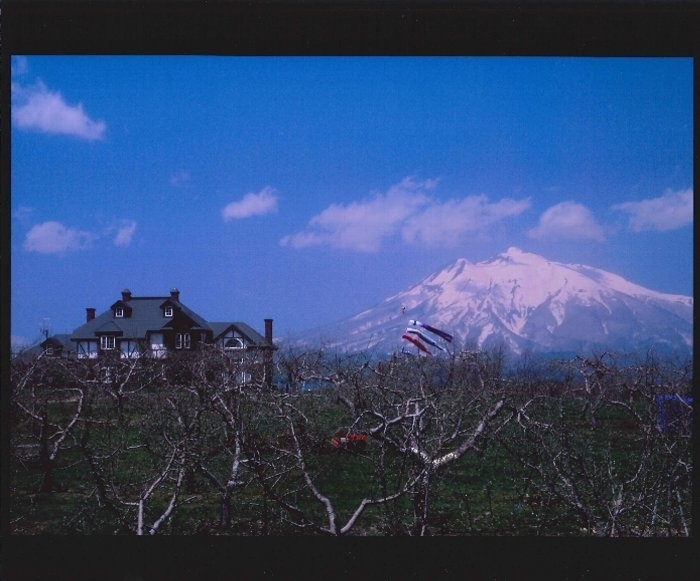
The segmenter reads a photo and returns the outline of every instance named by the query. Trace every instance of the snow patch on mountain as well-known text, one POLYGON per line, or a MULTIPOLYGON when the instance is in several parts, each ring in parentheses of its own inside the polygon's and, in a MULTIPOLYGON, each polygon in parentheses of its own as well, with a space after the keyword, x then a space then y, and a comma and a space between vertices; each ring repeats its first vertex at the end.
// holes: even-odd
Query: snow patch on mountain
POLYGON ((456 337, 452 348, 486 348, 500 345, 515 353, 526 351, 578 351, 596 348, 644 349, 656 345, 692 350, 693 297, 662 293, 639 286, 615 274, 587 265, 558 263, 512 246, 505 252, 477 264, 461 258, 408 289, 389 297, 377 305, 345 320, 305 334, 302 342, 308 344, 322 340, 324 345, 350 351, 373 349, 389 353, 407 346, 400 338, 410 319, 418 319, 449 332, 456 337))

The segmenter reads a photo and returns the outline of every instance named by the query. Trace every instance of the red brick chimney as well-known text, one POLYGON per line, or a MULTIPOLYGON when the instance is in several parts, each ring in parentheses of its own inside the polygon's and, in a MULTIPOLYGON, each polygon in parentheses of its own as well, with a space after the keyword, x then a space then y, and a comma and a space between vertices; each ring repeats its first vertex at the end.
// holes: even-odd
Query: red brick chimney
POLYGON ((178 301, 179 303, 179 298, 180 292, 177 288, 173 288, 170 292, 170 298, 175 301, 178 301))
POLYGON ((264 319, 265 325, 265 338, 267 342, 271 345, 273 345, 273 334, 272 329, 273 319, 264 319))
POLYGON ((131 291, 127 288, 125 288, 122 292, 122 301, 127 302, 131 300, 131 295, 132 295, 131 291))
POLYGON ((94 308, 86 308, 86 322, 89 322, 95 318, 95 313, 96 309, 94 308))

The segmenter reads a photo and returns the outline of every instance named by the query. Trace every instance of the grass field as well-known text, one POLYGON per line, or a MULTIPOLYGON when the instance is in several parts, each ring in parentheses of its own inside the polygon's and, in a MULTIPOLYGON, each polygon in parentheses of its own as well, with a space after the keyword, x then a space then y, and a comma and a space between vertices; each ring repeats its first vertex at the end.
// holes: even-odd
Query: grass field
MULTIPOLYGON (((76 414, 78 399, 74 392, 42 387, 26 393, 12 412, 9 523, 13 535, 69 534, 135 534, 140 500, 145 528, 165 514, 157 533, 175 535, 312 535, 328 523, 327 509, 314 495, 314 490, 329 500, 339 526, 345 525, 364 499, 378 499, 397 492, 427 465, 391 446, 377 432, 364 447, 335 447, 329 442, 339 428, 360 421, 340 403, 339 392, 331 388, 287 395, 273 393, 233 398, 215 407, 216 387, 197 390, 140 390, 119 401, 96 386, 83 400, 80 416, 63 438, 62 431, 76 414), (236 437, 242 447, 234 483, 226 487, 235 457, 236 437), (230 508, 230 521, 222 525, 223 505, 230 508), (280 413, 292 402, 295 418, 280 413), (51 476, 50 491, 42 492, 49 471, 51 476), (178 495, 170 513, 167 509, 176 491, 178 495), (292 428, 300 446, 293 446, 292 428)), ((417 445, 435 457, 450 450, 430 447, 445 426, 475 426, 497 396, 507 401, 499 415, 500 426, 457 460, 430 474, 425 487, 415 486, 387 502, 368 506, 347 533, 359 536, 396 536, 414 534, 419 499, 429 534, 448 536, 684 536, 690 533, 692 505, 691 407, 680 408, 685 420, 672 429, 659 429, 653 393, 612 374, 600 380, 597 393, 535 381, 538 390, 494 382, 491 404, 481 406, 479 390, 455 391, 453 395, 431 391, 427 400, 435 407, 422 432, 413 431, 407 418, 399 425, 407 438, 423 438, 417 445), (453 424, 440 424, 451 413, 453 424)), ((409 396, 382 386, 356 390, 360 399, 380 396, 399 408, 409 396)))

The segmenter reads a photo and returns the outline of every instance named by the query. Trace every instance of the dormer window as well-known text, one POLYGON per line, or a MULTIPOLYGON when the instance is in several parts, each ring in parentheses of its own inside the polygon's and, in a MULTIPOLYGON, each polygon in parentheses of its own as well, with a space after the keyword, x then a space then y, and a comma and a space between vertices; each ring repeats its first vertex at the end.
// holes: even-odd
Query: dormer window
POLYGON ((172 317, 173 317, 173 307, 172 307, 169 306, 164 308, 164 316, 169 318, 172 317))
POLYGON ((102 350, 111 350, 115 349, 116 343, 115 337, 110 335, 105 336, 101 336, 100 341, 100 346, 102 350))
POLYGON ((122 301, 118 301, 112 304, 110 308, 112 311, 114 318, 130 318, 132 314, 132 307, 122 301))

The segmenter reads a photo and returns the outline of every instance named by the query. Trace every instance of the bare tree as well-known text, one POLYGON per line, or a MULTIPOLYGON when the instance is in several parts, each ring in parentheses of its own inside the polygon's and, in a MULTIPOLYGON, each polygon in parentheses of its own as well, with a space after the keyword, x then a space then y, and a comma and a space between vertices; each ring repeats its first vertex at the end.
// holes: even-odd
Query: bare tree
MULTIPOLYGON (((387 505, 405 496, 412 497, 413 521, 407 532, 416 535, 429 534, 429 514, 432 482, 450 465, 459 461, 465 454, 481 452, 489 438, 508 421, 508 414, 502 412, 505 400, 500 371, 500 354, 472 354, 459 358, 434 360, 397 356, 390 361, 373 363, 367 356, 327 360, 324 369, 293 369, 294 376, 321 377, 326 385, 333 385, 333 398, 345 413, 335 412, 344 423, 343 432, 367 434, 371 445, 368 454, 374 466, 373 477, 357 486, 374 492, 361 498, 346 520, 340 524, 336 503, 320 486, 323 476, 312 464, 314 437, 309 434, 319 413, 309 414, 305 408, 314 397, 327 402, 322 396, 285 394, 270 402, 270 422, 277 425, 270 431, 286 433, 285 439, 275 441, 266 454, 256 449, 256 469, 265 488, 288 512, 297 526, 328 534, 345 534, 351 531, 367 507, 375 505, 387 505), (310 499, 324 510, 315 517, 299 499, 310 499)), ((307 360, 295 358, 296 365, 307 360)))
MULTIPOLYGON (((99 508, 105 508, 117 520, 118 532, 129 532, 139 535, 156 534, 172 515, 178 503, 187 466, 187 458, 197 417, 196 412, 190 415, 187 406, 183 405, 181 394, 160 387, 147 391, 134 392, 123 409, 122 419, 113 417, 113 407, 106 405, 94 406, 89 420, 85 424, 80 443, 94 486, 94 494, 99 508)), ((103 398, 109 397, 105 388, 103 398)))
MULTIPOLYGON (((442 507, 454 502, 442 494, 448 488, 459 496, 452 477, 470 469, 474 481, 495 466, 512 480, 509 490, 499 489, 502 497, 516 496, 519 521, 541 534, 588 534, 612 536, 689 535, 692 529, 692 362, 665 361, 652 352, 642 359, 608 352, 547 363, 524 358, 512 374, 504 371, 502 352, 467 352, 445 357, 408 357, 401 353, 388 360, 374 360, 367 354, 344 356, 318 351, 287 350, 276 356, 277 377, 274 387, 251 367, 256 362, 230 356, 211 345, 195 351, 162 359, 117 357, 97 362, 44 357, 13 360, 10 426, 13 484, 45 492, 60 490, 70 479, 79 480, 84 502, 79 512, 72 504, 62 526, 81 531, 152 535, 185 530, 202 532, 214 513, 217 533, 390 534, 429 535, 454 530, 454 522, 442 524, 442 507), (189 517, 183 506, 197 502, 197 518, 189 517)), ((521 532, 520 525, 503 528, 498 531, 521 532)), ((482 483, 491 502, 490 483, 482 483)))
POLYGON ((419 536, 430 534, 429 518, 432 481, 448 466, 457 462, 466 454, 482 452, 490 437, 501 429, 509 420, 509 414, 503 413, 506 398, 501 375, 501 353, 466 353, 460 356, 439 360, 423 358, 394 358, 391 362, 379 364, 372 369, 374 379, 354 402, 349 394, 345 397, 356 417, 352 428, 362 429, 394 453, 410 461, 412 473, 417 476, 411 490, 413 500, 413 522, 410 533, 419 536))
POLYGON ((243 487, 244 475, 243 433, 248 418, 243 413, 248 391, 266 391, 266 377, 259 378, 251 383, 243 379, 256 377, 245 361, 231 359, 218 349, 204 347, 191 361, 191 372, 188 376, 188 381, 181 386, 187 394, 190 409, 197 409, 196 436, 195 443, 190 452, 192 470, 202 475, 219 494, 220 504, 218 527, 222 529, 230 529, 232 521, 232 497, 235 490, 243 487), (227 460, 222 462, 221 455, 227 460))
POLYGON ((55 483, 54 476, 59 454, 63 450, 75 444, 76 425, 84 413, 85 393, 81 373, 82 369, 69 364, 64 359, 53 359, 42 354, 26 363, 21 359, 14 359, 11 366, 11 400, 13 405, 12 448, 19 462, 38 461, 42 476, 39 491, 43 493, 53 492, 55 483))
POLYGON ((675 375, 662 368, 658 360, 622 366, 608 353, 589 358, 579 357, 570 362, 562 362, 562 366, 574 368, 575 374, 563 373, 570 381, 559 394, 541 393, 520 402, 516 410, 516 429, 505 434, 501 444, 522 467, 528 490, 536 497, 539 531, 550 531, 556 521, 562 532, 617 536, 650 536, 662 534, 688 535, 690 528, 690 487, 692 468, 690 449, 690 406, 682 396, 690 391, 688 375, 675 375), (659 397, 663 394, 675 394, 679 411, 687 420, 671 427, 659 425, 659 397))
POLYGON ((163 364, 158 360, 135 353, 128 357, 123 357, 121 352, 103 353, 101 361, 92 365, 95 369, 94 376, 95 381, 104 389, 104 393, 112 399, 115 405, 116 415, 120 423, 125 421, 125 406, 131 396, 162 381, 163 377, 163 364))
POLYGON ((313 421, 302 409, 305 399, 314 398, 314 394, 278 394, 267 400, 269 427, 274 425, 274 432, 282 435, 269 439, 264 445, 259 442, 251 443, 251 464, 265 492, 279 504, 288 515, 289 523, 295 528, 328 535, 342 535, 351 534, 366 509, 371 506, 381 505, 395 500, 408 493, 417 482, 418 476, 407 479, 402 486, 390 493, 381 493, 369 478, 367 482, 357 483, 361 497, 346 515, 342 516, 337 506, 339 500, 346 504, 347 499, 335 499, 323 490, 324 475, 314 463, 314 455, 319 454, 319 445, 325 445, 308 432, 313 429, 313 421), (364 493, 374 490, 370 495, 364 493))

